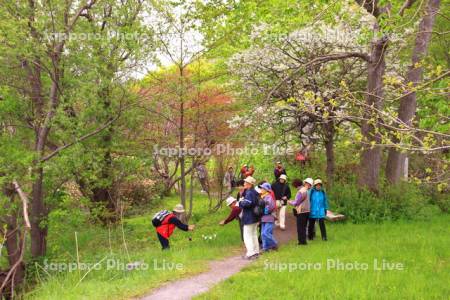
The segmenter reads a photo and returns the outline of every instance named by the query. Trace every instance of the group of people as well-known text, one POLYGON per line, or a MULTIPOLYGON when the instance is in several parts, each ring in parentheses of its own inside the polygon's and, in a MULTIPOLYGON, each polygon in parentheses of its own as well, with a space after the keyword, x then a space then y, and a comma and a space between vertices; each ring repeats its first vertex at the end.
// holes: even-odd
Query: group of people
POLYGON ((322 240, 327 241, 326 229, 324 220, 327 214, 328 206, 327 196, 322 187, 323 183, 320 179, 307 178, 304 180, 294 179, 291 185, 297 189, 296 197, 291 201, 291 190, 287 181, 286 169, 278 161, 274 171, 275 181, 271 184, 264 181, 257 183, 251 175, 237 182, 238 192, 237 197, 227 197, 226 202, 231 209, 229 216, 219 224, 226 225, 237 218, 241 231, 241 237, 247 249, 245 258, 250 260, 258 257, 260 253, 260 246, 264 252, 278 249, 278 244, 273 234, 274 227, 278 227, 282 230, 286 230, 286 207, 289 205, 293 206, 293 212, 296 218, 297 223, 298 245, 307 245, 307 239, 311 240, 315 239, 315 224, 318 220, 321 233, 322 240), (263 206, 261 215, 257 213, 256 206, 263 206))
MULTIPOLYGON (((291 190, 289 186, 286 171, 281 162, 277 162, 274 171, 275 181, 271 184, 265 181, 257 183, 256 179, 250 175, 234 183, 238 190, 236 197, 229 196, 226 200, 226 204, 231 210, 227 218, 221 221, 219 225, 225 225, 234 220, 238 221, 242 239, 246 248, 245 259, 253 260, 259 257, 261 246, 263 252, 278 250, 278 243, 273 234, 274 227, 278 227, 282 230, 286 230, 286 209, 288 205, 293 206, 293 213, 296 218, 298 241, 298 245, 307 245, 307 239, 311 240, 315 239, 315 222, 319 223, 322 240, 327 241, 327 234, 324 220, 327 214, 328 206, 327 196, 324 190, 321 179, 307 178, 303 180, 294 179, 291 184, 297 191, 295 197, 291 200, 291 190)), ((184 213, 184 208, 178 204, 171 214, 161 224, 156 230, 163 249, 169 249, 168 239, 176 227, 185 231, 194 229, 194 225, 186 225, 180 221, 179 214, 184 213)))

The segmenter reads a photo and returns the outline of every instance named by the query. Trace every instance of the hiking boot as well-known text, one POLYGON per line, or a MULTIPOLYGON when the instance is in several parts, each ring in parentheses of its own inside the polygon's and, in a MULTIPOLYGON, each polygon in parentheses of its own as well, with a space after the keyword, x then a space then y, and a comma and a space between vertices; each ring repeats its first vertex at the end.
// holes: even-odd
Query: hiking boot
POLYGON ((299 242, 298 245, 307 245, 307 243, 305 242, 303 243, 299 242))
POLYGON ((323 242, 324 241, 327 241, 327 237, 322 237, 323 242))

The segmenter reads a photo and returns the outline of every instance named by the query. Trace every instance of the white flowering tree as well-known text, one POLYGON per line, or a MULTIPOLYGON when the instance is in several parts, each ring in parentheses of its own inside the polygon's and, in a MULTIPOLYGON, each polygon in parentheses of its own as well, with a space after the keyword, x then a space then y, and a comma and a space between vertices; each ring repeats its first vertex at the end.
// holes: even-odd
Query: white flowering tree
MULTIPOLYGON (((289 18, 279 15, 270 22, 254 22, 247 38, 243 37, 239 42, 230 43, 237 53, 232 57, 229 65, 232 72, 237 75, 243 91, 253 99, 258 99, 257 104, 267 106, 262 110, 267 114, 257 117, 264 120, 278 120, 284 130, 295 130, 305 139, 309 134, 314 140, 314 135, 321 136, 322 141, 330 141, 331 132, 336 129, 337 124, 352 122, 361 126, 360 134, 351 130, 354 140, 361 144, 359 184, 377 192, 384 148, 392 148, 390 156, 400 151, 439 151, 448 147, 448 135, 416 127, 400 110, 414 111, 414 102, 410 95, 422 90, 429 95, 446 92, 441 88, 436 88, 436 93, 426 88, 436 82, 446 85, 442 80, 449 73, 441 70, 440 75, 431 70, 426 81, 419 84, 416 67, 408 67, 411 57, 410 50, 416 38, 413 62, 422 59, 426 51, 427 37, 425 33, 431 34, 433 27, 432 17, 438 13, 439 1, 429 1, 415 6, 412 0, 410 4, 393 3, 376 1, 341 1, 327 5, 319 5, 318 14, 311 18, 299 12, 292 19, 298 22, 297 30, 289 18), (281 35, 283 25, 285 30, 291 30, 289 34, 281 35), (411 73, 416 74, 415 80, 411 81, 411 73)), ((244 6, 237 5, 229 18, 235 22, 238 15, 243 20, 258 20, 258 10, 247 2, 244 6)), ((278 9, 284 14, 292 14, 300 5, 294 1, 288 1, 284 8, 278 9)), ((217 25, 214 33, 227 31, 217 25)), ((391 167, 399 171, 398 160, 391 167)), ((247 27, 240 23, 240 29, 247 27)), ((330 162, 329 172, 333 169, 330 162)), ((265 21, 267 17, 259 17, 265 21)))
MULTIPOLYGON (((336 128, 346 121, 354 122, 347 111, 354 110, 354 106, 343 96, 349 87, 353 90, 360 90, 364 84, 364 77, 367 68, 365 62, 368 45, 362 38, 360 30, 342 22, 335 26, 326 25, 323 21, 317 24, 305 27, 277 40, 268 40, 260 38, 269 25, 258 26, 253 35, 254 46, 247 50, 233 56, 229 64, 231 72, 237 75, 243 91, 260 98, 263 109, 254 112, 262 112, 256 117, 270 123, 268 127, 280 129, 282 137, 290 137, 299 138, 304 146, 319 140, 325 145, 327 160, 327 176, 330 183, 333 179, 335 166, 334 151, 334 142, 337 132, 336 128)), ((289 139, 280 142, 289 142, 289 139)))

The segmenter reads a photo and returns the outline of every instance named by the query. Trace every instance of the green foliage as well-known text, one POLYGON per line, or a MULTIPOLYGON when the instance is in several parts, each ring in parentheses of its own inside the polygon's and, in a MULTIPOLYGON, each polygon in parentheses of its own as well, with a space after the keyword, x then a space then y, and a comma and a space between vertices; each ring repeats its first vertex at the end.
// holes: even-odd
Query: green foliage
POLYGON ((331 210, 335 210, 346 215, 349 220, 354 223, 377 222, 404 219, 410 220, 415 219, 428 219, 433 216, 439 214, 439 208, 432 204, 429 196, 415 184, 403 183, 394 186, 384 185, 378 196, 355 185, 349 184, 345 184, 337 185, 328 192, 329 201, 331 210))

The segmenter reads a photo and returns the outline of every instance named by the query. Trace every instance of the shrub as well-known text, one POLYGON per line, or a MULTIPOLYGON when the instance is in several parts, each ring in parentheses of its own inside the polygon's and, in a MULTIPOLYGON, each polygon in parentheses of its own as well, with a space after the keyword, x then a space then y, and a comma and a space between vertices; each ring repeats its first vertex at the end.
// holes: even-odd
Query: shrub
POLYGON ((432 204, 431 200, 424 191, 420 190, 418 186, 408 183, 402 183, 395 186, 388 186, 377 195, 367 190, 358 188, 356 185, 349 184, 336 186, 328 192, 330 201, 330 208, 346 215, 349 220, 354 223, 373 222, 379 222, 387 220, 412 219, 425 219, 440 212, 438 207, 432 204))

